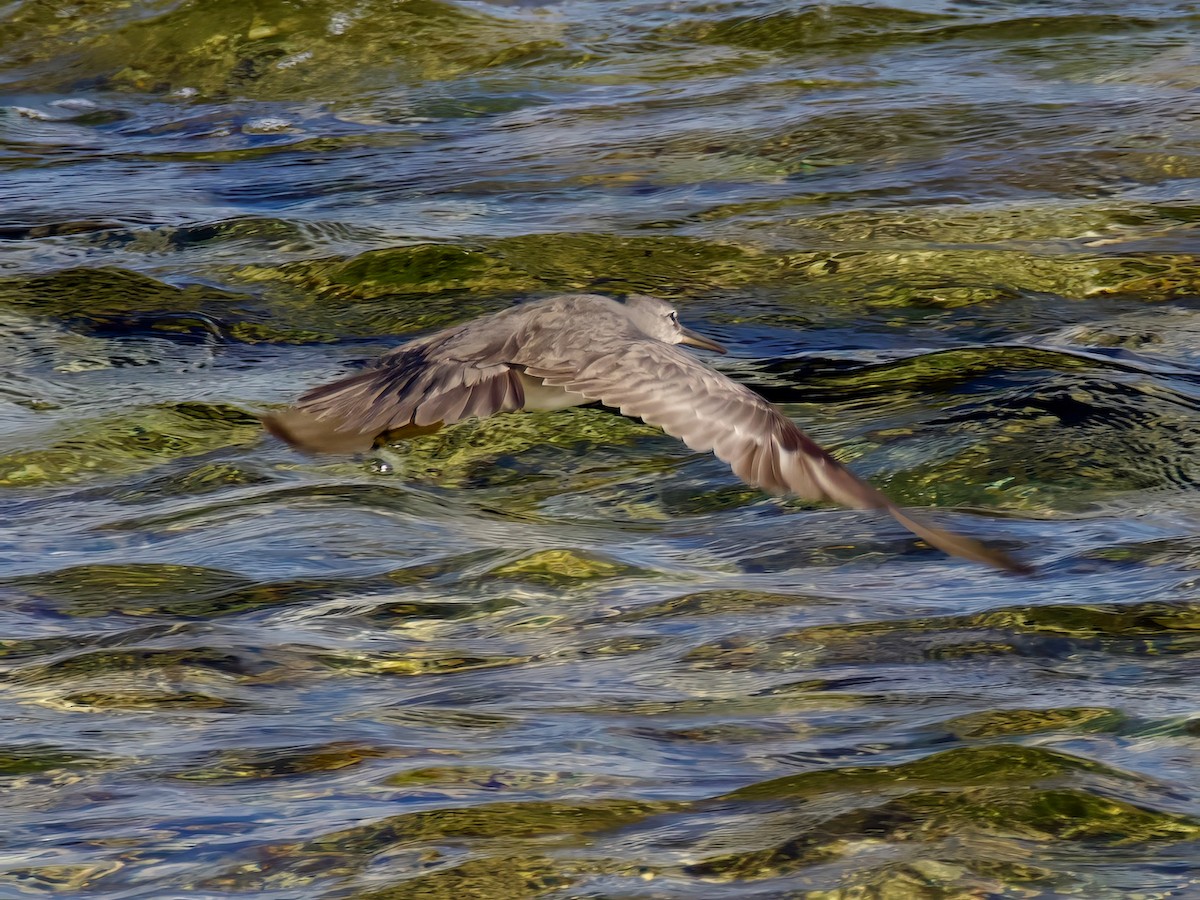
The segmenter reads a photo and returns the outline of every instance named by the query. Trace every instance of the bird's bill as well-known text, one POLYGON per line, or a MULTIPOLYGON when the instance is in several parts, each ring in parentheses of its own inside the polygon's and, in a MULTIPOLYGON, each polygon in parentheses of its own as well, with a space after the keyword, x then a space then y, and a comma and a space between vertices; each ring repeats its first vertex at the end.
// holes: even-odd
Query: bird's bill
POLYGON ((687 328, 680 328, 681 338, 682 343, 724 354, 728 352, 724 346, 687 328))

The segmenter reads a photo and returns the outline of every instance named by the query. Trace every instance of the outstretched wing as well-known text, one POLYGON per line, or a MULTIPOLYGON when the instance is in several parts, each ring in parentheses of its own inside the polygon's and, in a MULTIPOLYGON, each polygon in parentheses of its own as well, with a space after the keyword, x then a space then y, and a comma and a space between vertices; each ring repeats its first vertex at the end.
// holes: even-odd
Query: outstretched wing
POLYGON ((944 552, 1012 571, 1028 571, 1026 567, 998 550, 916 519, 843 466, 764 398, 711 368, 678 347, 652 340, 633 340, 617 350, 557 364, 552 360, 530 361, 526 374, 543 379, 548 386, 558 386, 657 426, 699 452, 711 452, 729 464, 740 479, 775 495, 791 494, 814 501, 826 500, 853 508, 886 510, 910 531, 944 552))
POLYGON ((499 412, 520 409, 524 404, 524 394, 518 371, 501 362, 469 363, 438 355, 434 346, 420 342, 403 347, 383 357, 375 367, 314 389, 301 396, 293 408, 262 417, 269 432, 309 452, 349 453, 369 450, 379 436, 392 432, 412 435, 474 416, 486 417, 499 412))

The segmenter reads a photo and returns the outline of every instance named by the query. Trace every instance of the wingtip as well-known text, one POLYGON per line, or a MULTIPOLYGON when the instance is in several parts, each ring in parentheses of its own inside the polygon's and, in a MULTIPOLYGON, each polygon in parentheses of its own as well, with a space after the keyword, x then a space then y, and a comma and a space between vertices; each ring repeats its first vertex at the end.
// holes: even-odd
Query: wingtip
POLYGON ((1006 568, 1011 574, 1029 577, 1038 575, 1039 571, 1037 567, 1006 556, 1007 561, 1006 568))
POLYGON ((979 560, 1013 575, 1029 577, 1036 575, 1038 571, 1036 567, 1021 561, 1001 550, 981 545, 986 554, 986 558, 979 560))
POLYGON ((1016 559, 1006 552, 987 545, 975 539, 951 532, 918 519, 896 507, 888 509, 895 519, 927 543, 949 554, 994 567, 1014 575, 1031 576, 1037 573, 1033 566, 1016 559))

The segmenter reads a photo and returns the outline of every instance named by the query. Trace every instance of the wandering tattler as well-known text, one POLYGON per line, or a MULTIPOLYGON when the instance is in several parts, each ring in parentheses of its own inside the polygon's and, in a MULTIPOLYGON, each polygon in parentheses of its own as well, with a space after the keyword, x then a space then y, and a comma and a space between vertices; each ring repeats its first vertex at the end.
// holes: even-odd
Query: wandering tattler
POLYGON ((884 510, 924 541, 946 552, 1011 571, 1026 572, 1028 568, 1001 551, 917 519, 840 464, 767 400, 675 346, 685 344, 724 353, 724 347, 680 325, 676 310, 660 299, 633 294, 622 303, 602 295, 563 295, 518 306, 420 338, 388 352, 366 370, 306 392, 293 408, 263 417, 268 431, 305 451, 343 453, 369 450, 381 438, 400 439, 468 419, 517 410, 552 410, 596 402, 661 428, 698 452, 714 451, 742 480, 772 494, 831 501, 851 508, 884 510))

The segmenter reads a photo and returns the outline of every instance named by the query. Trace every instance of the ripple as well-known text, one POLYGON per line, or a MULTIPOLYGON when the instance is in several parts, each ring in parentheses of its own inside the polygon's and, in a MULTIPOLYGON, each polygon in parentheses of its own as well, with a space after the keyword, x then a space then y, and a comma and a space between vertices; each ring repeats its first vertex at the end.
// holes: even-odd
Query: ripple
POLYGON ((17 0, 1 25, 3 258, 0 288, 0 747, 6 842, 0 893, 169 897, 741 897, 1192 896, 1200 817, 1195 777, 1198 535, 1194 498, 1197 425, 1195 11, 1173 0, 1152 7, 1060 0, 1030 6, 951 0, 894 6, 679 2, 264 4, 86 4, 74 10, 17 0), (943 556, 876 514, 771 499, 738 483, 726 466, 642 425, 591 408, 467 423, 361 460, 302 456, 263 436, 255 415, 420 333, 563 290, 659 293, 733 350, 715 365, 763 393, 858 472, 929 517, 1038 561, 1039 577, 1013 580, 943 556))

